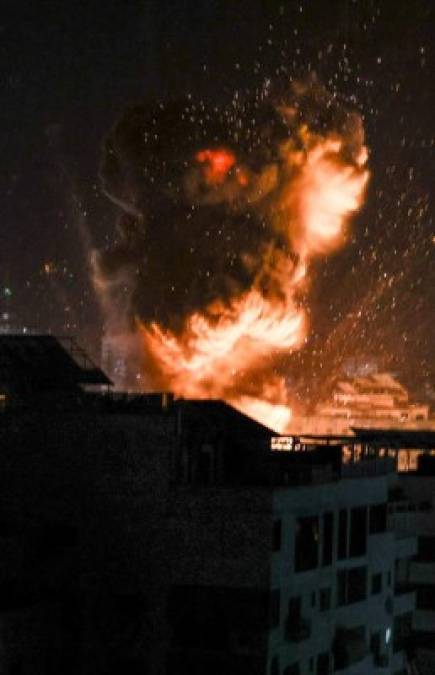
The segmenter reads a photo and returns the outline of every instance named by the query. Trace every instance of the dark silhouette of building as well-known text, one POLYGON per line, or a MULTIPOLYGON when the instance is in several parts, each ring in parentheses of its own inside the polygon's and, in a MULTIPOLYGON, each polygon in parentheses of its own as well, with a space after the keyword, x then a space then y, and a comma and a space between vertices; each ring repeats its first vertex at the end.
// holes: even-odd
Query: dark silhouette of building
POLYGON ((416 554, 414 537, 398 539, 387 525, 387 500, 395 475, 393 458, 372 451, 356 439, 301 439, 277 437, 273 432, 220 401, 174 400, 170 394, 128 395, 100 392, 111 383, 76 347, 69 351, 51 336, 0 336, 0 542, 0 669, 11 674, 115 675, 119 673, 159 675, 294 673, 396 673, 405 667, 405 649, 393 649, 393 625, 414 611, 413 591, 394 596, 396 561, 416 554))

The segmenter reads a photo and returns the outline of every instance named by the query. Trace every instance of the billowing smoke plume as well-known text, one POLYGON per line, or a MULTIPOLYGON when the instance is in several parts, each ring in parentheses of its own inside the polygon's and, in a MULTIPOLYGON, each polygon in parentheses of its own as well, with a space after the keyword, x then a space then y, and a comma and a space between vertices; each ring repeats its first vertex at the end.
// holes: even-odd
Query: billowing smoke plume
POLYGON ((107 315, 109 331, 132 344, 131 353, 142 373, 145 389, 170 389, 182 397, 221 397, 277 429, 284 429, 292 412, 285 381, 286 360, 291 351, 302 347, 308 330, 306 310, 310 261, 335 249, 345 241, 347 220, 361 205, 368 177, 362 125, 358 116, 343 109, 316 83, 293 85, 285 95, 241 102, 237 97, 225 111, 189 100, 152 107, 138 106, 127 111, 105 142, 100 175, 105 194, 121 209, 115 241, 109 249, 97 252, 94 259, 95 283, 107 315))

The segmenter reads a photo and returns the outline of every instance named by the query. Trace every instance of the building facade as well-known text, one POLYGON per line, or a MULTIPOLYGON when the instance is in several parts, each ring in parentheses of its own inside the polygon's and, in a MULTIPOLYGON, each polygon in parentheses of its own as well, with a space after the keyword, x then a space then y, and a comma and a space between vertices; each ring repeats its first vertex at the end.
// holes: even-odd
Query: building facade
POLYGON ((208 674, 291 675, 338 673, 345 675, 402 675, 407 664, 407 627, 414 608, 414 592, 403 587, 397 595, 396 573, 417 550, 412 534, 400 538, 387 522, 387 505, 396 480, 394 459, 375 452, 345 453, 341 444, 287 446, 269 430, 220 401, 176 401, 169 395, 105 395, 89 392, 89 385, 108 386, 107 378, 90 363, 70 359, 59 343, 36 336, 15 340, 8 336, 0 344, 0 383, 6 399, 0 413, 0 536, 3 552, 0 561, 0 668, 9 675, 114 675, 120 673, 158 675, 208 674))
POLYGON ((435 419, 430 417, 430 405, 413 402, 407 389, 390 373, 371 372, 368 374, 338 378, 335 382, 328 400, 323 401, 317 405, 312 415, 296 417, 291 421, 290 432, 296 434, 352 434, 355 427, 360 428, 435 429, 435 419))
POLYGON ((416 556, 411 560, 398 565, 397 574, 399 585, 405 588, 413 588, 416 593, 416 610, 410 622, 413 646, 420 675, 429 675, 435 672, 435 468, 433 457, 423 456, 416 471, 400 473, 400 489, 395 500, 390 503, 390 524, 396 531, 416 535, 418 543, 416 556))

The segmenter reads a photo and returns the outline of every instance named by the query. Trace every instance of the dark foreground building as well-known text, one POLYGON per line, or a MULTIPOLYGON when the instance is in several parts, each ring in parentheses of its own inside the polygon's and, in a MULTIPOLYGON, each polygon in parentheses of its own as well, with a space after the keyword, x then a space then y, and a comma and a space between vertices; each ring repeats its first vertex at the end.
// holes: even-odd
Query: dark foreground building
POLYGON ((396 481, 393 458, 370 452, 363 444, 350 452, 339 443, 321 446, 277 437, 269 430, 219 401, 174 401, 170 395, 123 396, 100 392, 111 383, 72 343, 63 346, 50 336, 0 336, 0 672, 16 675, 116 675, 204 675, 299 675, 337 673, 344 675, 405 674, 409 617, 414 612, 415 593, 395 583, 398 564, 416 553, 415 536, 397 537, 387 524, 387 505, 396 481))

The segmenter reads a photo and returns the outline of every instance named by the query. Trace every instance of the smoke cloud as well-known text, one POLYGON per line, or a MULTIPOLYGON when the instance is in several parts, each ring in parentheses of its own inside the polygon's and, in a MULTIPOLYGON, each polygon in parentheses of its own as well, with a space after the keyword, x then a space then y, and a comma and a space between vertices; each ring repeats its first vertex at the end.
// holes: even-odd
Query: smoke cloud
POLYGON ((148 389, 172 389, 178 396, 221 397, 275 428, 284 429, 291 415, 291 403, 285 382, 285 363, 291 351, 302 347, 308 330, 306 306, 309 287, 310 262, 317 256, 327 254, 345 243, 347 221, 360 207, 368 177, 363 128, 359 116, 343 108, 323 87, 314 82, 294 84, 284 93, 243 100, 236 96, 227 108, 221 109, 188 99, 164 104, 136 106, 128 109, 104 142, 100 173, 103 191, 120 210, 113 245, 93 253, 94 282, 107 318, 108 332, 129 343, 131 358, 143 374, 143 386, 148 389))

